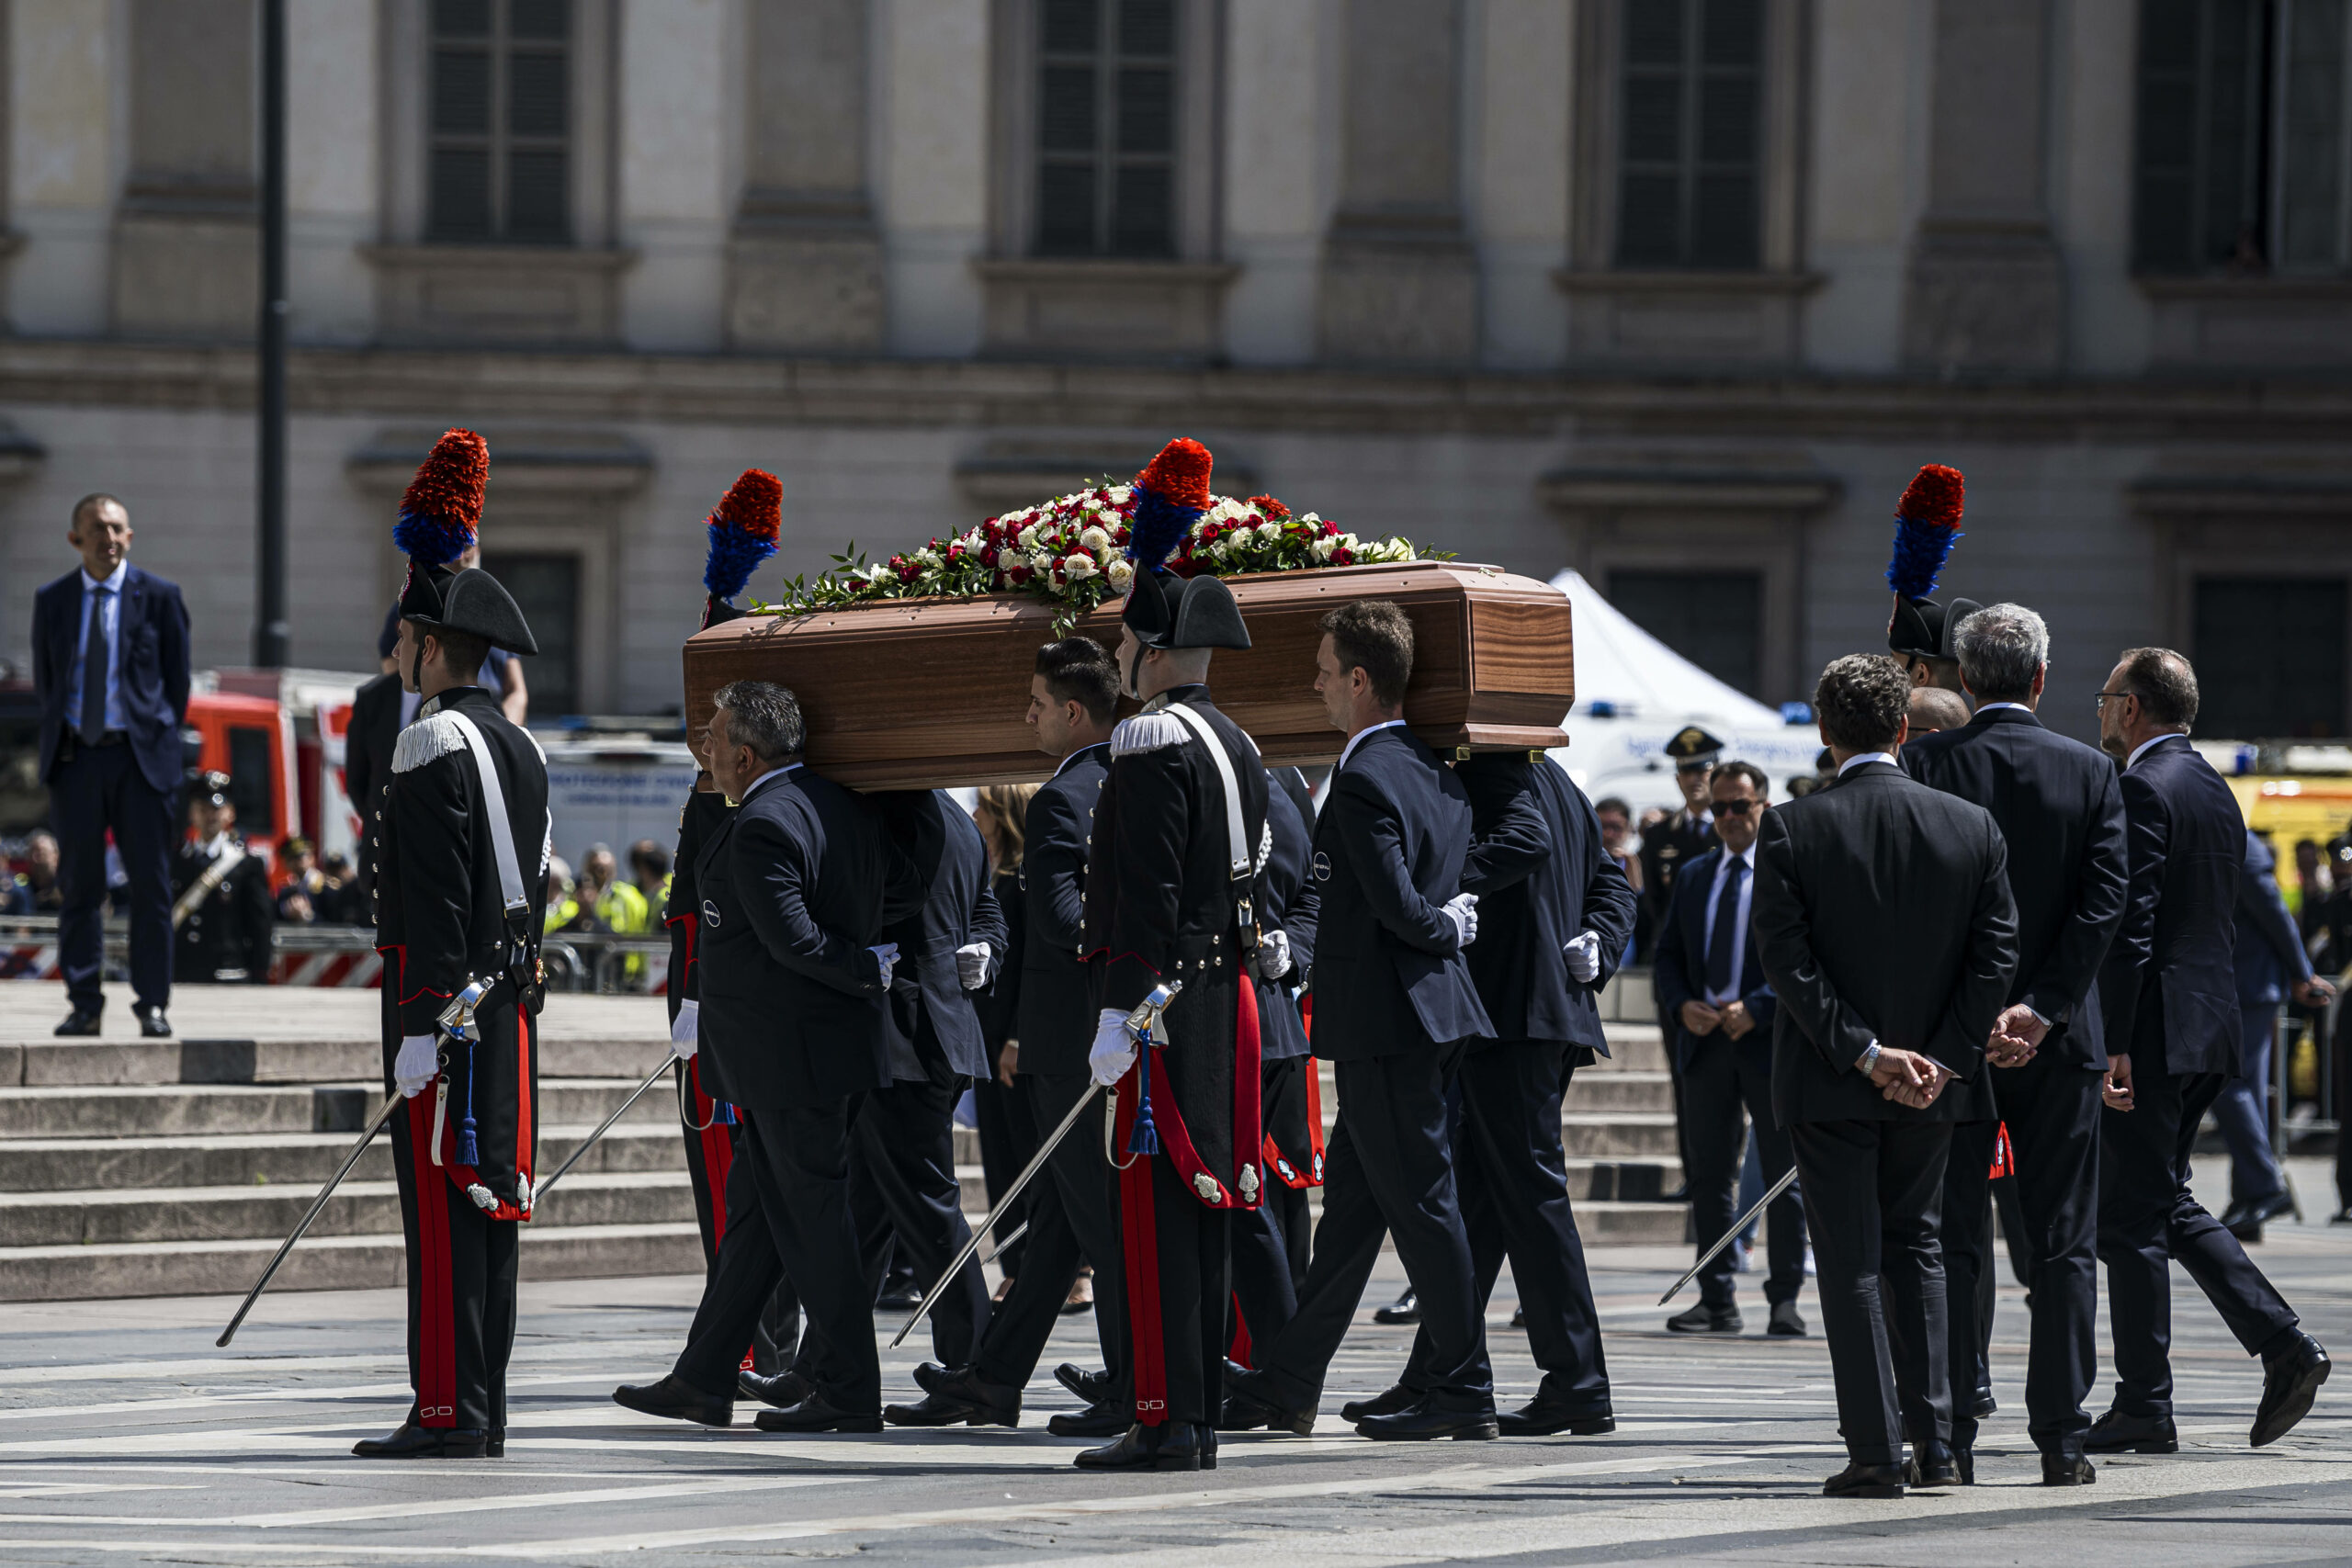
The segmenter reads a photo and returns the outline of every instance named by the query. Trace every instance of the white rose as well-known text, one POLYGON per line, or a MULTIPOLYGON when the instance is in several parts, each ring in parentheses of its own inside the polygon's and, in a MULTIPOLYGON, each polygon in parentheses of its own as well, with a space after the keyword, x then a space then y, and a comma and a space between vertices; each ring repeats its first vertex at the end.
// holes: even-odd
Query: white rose
POLYGON ((1109 487, 1104 493, 1107 500, 1113 505, 1123 505, 1131 498, 1132 487, 1125 485, 1109 487))
POLYGON ((1268 521, 1258 525, 1254 531, 1260 539, 1272 543, 1279 540, 1282 535, 1282 525, 1279 522, 1268 521))
POLYGON ((1049 552, 1038 551, 1029 557, 1028 563, 1034 571, 1040 574, 1050 574, 1057 566, 1056 558, 1049 552))
POLYGON ((1009 570, 1021 563, 1018 553, 1012 548, 1008 547, 997 553, 993 563, 999 570, 1009 570))
POLYGON ((1317 561, 1328 563, 1333 552, 1341 542, 1338 538, 1318 536, 1312 542, 1311 552, 1317 561))
POLYGON ((1112 586, 1122 591, 1125 590, 1133 579, 1134 570, 1132 563, 1122 558, 1111 560, 1104 570, 1112 586))
POLYGON ((1018 544, 1025 549, 1034 549, 1036 543, 1036 528, 1033 524, 1022 527, 1017 536, 1018 544))
POLYGON ((1099 526, 1090 525, 1081 530, 1078 538, 1079 545, 1090 551, 1098 552, 1107 547, 1110 542, 1108 532, 1099 526))
POLYGON ((1062 564, 1062 569, 1069 579, 1074 581, 1098 574, 1098 568, 1092 557, 1083 554, 1072 554, 1062 564))

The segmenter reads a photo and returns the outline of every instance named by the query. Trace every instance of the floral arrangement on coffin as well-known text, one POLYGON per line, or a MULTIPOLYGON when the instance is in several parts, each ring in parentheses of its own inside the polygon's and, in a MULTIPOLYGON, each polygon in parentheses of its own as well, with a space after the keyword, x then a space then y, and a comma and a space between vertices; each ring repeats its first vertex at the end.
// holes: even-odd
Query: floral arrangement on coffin
POLYGON ((834 567, 812 580, 791 579, 781 600, 761 606, 763 613, 796 614, 878 600, 1026 593, 1055 605, 1057 635, 1102 601, 1124 594, 1135 572, 1128 547, 1139 508, 1188 524, 1165 566, 1187 579, 1205 571, 1227 576, 1421 559, 1413 544, 1398 536, 1367 541, 1311 512, 1299 515, 1270 494, 1240 500, 1212 495, 1207 488, 1211 455, 1197 443, 1181 438, 1170 444, 1132 483, 1102 483, 987 520, 966 532, 874 563, 854 553, 833 556, 834 567))

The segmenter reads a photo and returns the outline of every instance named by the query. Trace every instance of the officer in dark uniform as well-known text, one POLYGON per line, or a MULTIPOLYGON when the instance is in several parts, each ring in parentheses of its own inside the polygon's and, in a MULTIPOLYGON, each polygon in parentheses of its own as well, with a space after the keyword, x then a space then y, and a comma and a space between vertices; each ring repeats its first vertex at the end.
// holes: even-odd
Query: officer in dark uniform
POLYGON ((1960 623, 1984 606, 1972 600, 1956 598, 1945 605, 1929 597, 1896 597, 1888 632, 1888 648, 1905 667, 1915 686, 1934 686, 1966 696, 1951 635, 1960 623))
MULTIPOLYGON (((1702 728, 1687 725, 1668 742, 1664 752, 1675 763, 1677 785, 1686 806, 1644 832, 1639 853, 1645 881, 1640 896, 1648 917, 1653 944, 1670 919, 1674 881, 1679 870, 1713 847, 1709 779, 1724 743, 1702 728)), ((1679 1166, 1686 1174, 1685 1190, 1668 1196, 1678 1201, 1687 1193, 1687 1173, 1691 1167, 1684 1130, 1682 1080, 1675 1052, 1668 1050, 1668 1058, 1676 1114, 1676 1134, 1679 1166)), ((1678 1025, 1661 1002, 1657 1015, 1663 1039, 1675 1040, 1678 1025)))
POLYGON ((225 773, 209 771, 194 776, 190 792, 190 813, 194 833, 178 846, 172 865, 175 978, 183 982, 266 984, 269 978, 275 908, 265 863, 235 830, 236 811, 229 794, 232 780, 225 773))
POLYGON ((1085 879, 1087 946, 1097 965, 1100 1010, 1089 1066, 1096 1083, 1118 1086, 1113 1162, 1121 1168, 1136 1422, 1117 1442, 1079 1454, 1078 1466, 1094 1470, 1198 1470, 1214 1464, 1230 1285, 1230 1213, 1261 1198, 1260 1032, 1249 964, 1258 942, 1257 883, 1267 830, 1267 780, 1252 741, 1214 705, 1205 683, 1211 649, 1251 646, 1230 590, 1210 574, 1180 580, 1160 564, 1206 507, 1209 456, 1196 442, 1174 441, 1138 477, 1130 546, 1136 571, 1124 611, 1118 661, 1126 691, 1146 706, 1114 730, 1085 879), (1154 998, 1168 1004, 1143 1050, 1128 1020, 1154 998))
POLYGON ((531 1215, 539 1117, 535 1016, 541 1000, 537 955, 550 838, 546 766, 536 741, 506 719, 497 694, 474 683, 489 648, 533 656, 537 645, 514 601, 486 571, 446 570, 473 539, 488 458, 480 436, 456 430, 444 436, 404 496, 395 539, 412 558, 395 652, 403 680, 424 701, 394 750, 379 851, 378 881, 387 1085, 408 1098, 390 1125, 407 1252, 410 1369, 416 1399, 406 1420, 392 1435, 356 1445, 361 1458, 464 1458, 503 1453, 506 1369, 515 1327, 518 1223, 531 1215))

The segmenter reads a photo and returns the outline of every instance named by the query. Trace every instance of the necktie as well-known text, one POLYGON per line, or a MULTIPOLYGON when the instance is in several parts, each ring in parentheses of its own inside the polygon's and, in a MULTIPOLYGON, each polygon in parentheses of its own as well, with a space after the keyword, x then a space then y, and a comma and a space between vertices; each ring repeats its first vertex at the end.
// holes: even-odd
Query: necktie
POLYGON ((1748 868, 1743 859, 1730 859, 1717 898, 1717 905, 1706 953, 1706 978, 1710 996, 1723 996, 1733 986, 1734 964, 1741 938, 1737 918, 1739 893, 1748 868))
POLYGON ((92 590, 91 611, 84 652, 80 737, 85 744, 96 746, 106 730, 106 694, 111 653, 105 626, 107 610, 113 590, 102 585, 92 590))

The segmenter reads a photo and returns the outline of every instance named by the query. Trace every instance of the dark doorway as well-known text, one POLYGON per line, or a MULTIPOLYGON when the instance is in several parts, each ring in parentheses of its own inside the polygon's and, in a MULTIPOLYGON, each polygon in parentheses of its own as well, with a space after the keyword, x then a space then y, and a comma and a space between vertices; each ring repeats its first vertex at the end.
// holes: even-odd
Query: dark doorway
POLYGON ((1698 572, 1666 570, 1611 570, 1608 577, 1607 596, 1612 604, 1643 629, 1704 671, 1752 697, 1760 695, 1762 586, 1760 574, 1750 572, 1698 572))
POLYGON ((581 710, 578 649, 581 564, 575 555, 484 551, 481 565, 511 592, 534 635, 539 652, 524 665, 532 720, 542 723, 581 710))
POLYGON ((2345 579, 2199 579, 2195 586, 2193 654, 2199 687, 2199 711, 2194 732, 2218 739, 2336 737, 2346 733, 2346 586, 2345 579))

